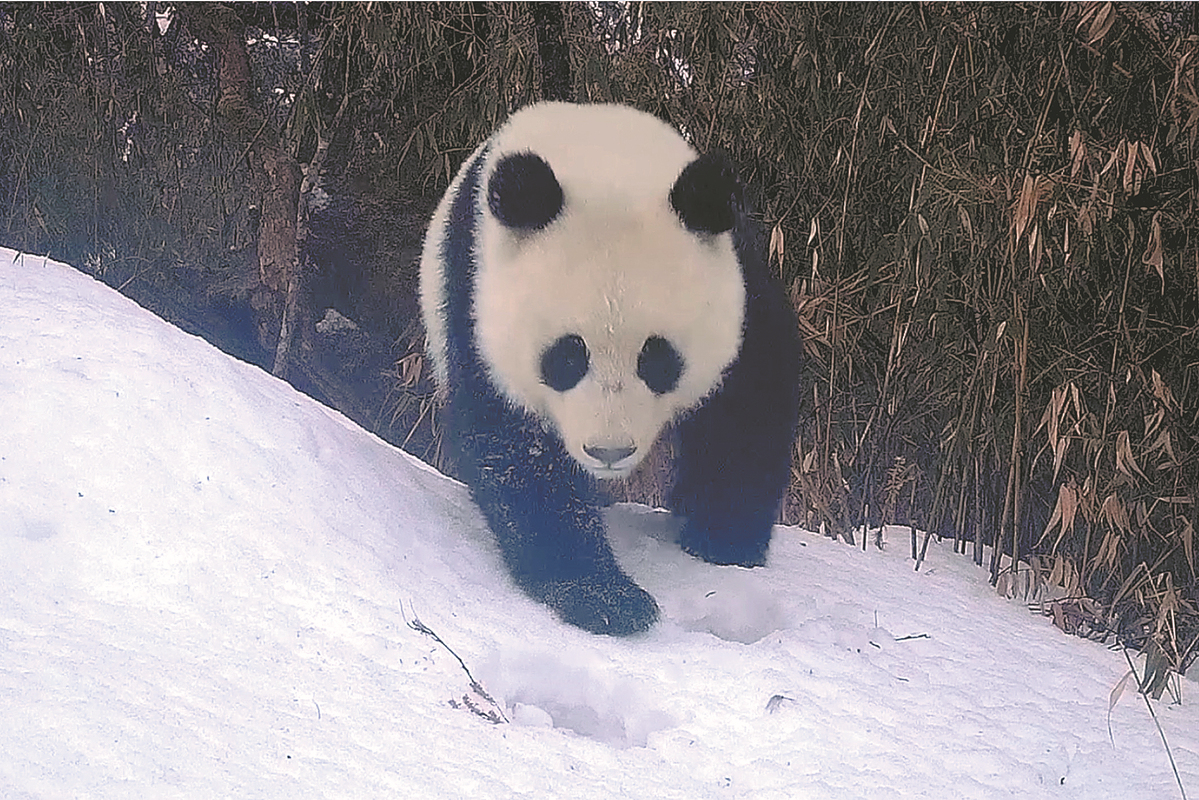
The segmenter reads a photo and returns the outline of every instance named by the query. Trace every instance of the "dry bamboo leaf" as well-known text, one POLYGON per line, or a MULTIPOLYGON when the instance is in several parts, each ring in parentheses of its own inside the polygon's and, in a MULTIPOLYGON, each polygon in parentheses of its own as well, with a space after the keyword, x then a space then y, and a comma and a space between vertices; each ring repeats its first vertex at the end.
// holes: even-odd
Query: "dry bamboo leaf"
MULTIPOLYGON (((1061 521, 1063 516, 1061 493, 1059 489, 1059 496, 1054 508, 1043 532, 1037 543, 1038 547, 1042 543, 1056 525, 1061 521)), ((1057 541, 1060 541, 1061 537, 1060 533, 1057 541)), ((1054 548, 1056 550, 1056 541, 1054 548)))
POLYGON ((1143 160, 1145 161, 1147 173, 1150 177, 1155 177, 1157 173, 1157 166, 1154 158, 1148 145, 1143 142, 1140 145, 1143 160))
POLYGON ((1087 44, 1093 45, 1102 39, 1110 30, 1115 21, 1115 16, 1112 2, 1090 4, 1084 12, 1080 25, 1090 22, 1087 33, 1087 44))
POLYGON ((1194 530, 1190 521, 1184 519, 1182 528, 1179 533, 1183 543, 1185 556, 1192 578, 1196 573, 1196 565, 1194 551, 1194 530))
POLYGON ((1103 38, 1110 30, 1115 21, 1116 17, 1113 11, 1113 3, 1107 2, 1101 14, 1093 23, 1090 32, 1090 38, 1088 43, 1093 45, 1103 38))
POLYGON ((1134 477, 1134 473, 1142 479, 1148 480, 1137 464, 1131 450, 1129 433, 1126 429, 1118 433, 1116 448, 1116 469, 1130 478, 1134 477))
POLYGON ((1095 218, 1095 211, 1092 205, 1088 203, 1079 212, 1078 220, 1079 224, 1082 229, 1085 236, 1090 237, 1093 233, 1095 218))
POLYGON ((1174 399, 1172 394, 1164 382, 1157 370, 1151 368, 1151 377, 1152 391, 1154 396, 1161 404, 1164 409, 1171 409, 1174 404, 1174 399))
POLYGON ((1134 177, 1136 174, 1135 168, 1139 149, 1136 143, 1130 143, 1125 147, 1123 141, 1121 145, 1125 150, 1125 166, 1122 181, 1123 190, 1127 194, 1134 194, 1140 190, 1134 191, 1134 177))
POLYGON ((959 219, 963 229, 966 233, 967 238, 972 241, 974 237, 974 231, 971 219, 969 214, 963 206, 959 205, 958 210, 959 219))
POLYGON ((1056 402, 1058 390, 1055 388, 1052 393, 1050 402, 1046 407, 1035 431, 1034 436, 1040 433, 1041 429, 1049 425, 1049 437, 1052 441, 1057 427, 1056 418, 1056 411, 1057 407, 1056 402))
POLYGON ((1109 714, 1112 711, 1122 695, 1130 678, 1134 677, 1134 672, 1130 669, 1114 687, 1109 697, 1109 714))
POLYGON ((1025 177, 1014 211, 1013 220, 1014 244, 1019 242, 1025 231, 1029 231, 1029 245, 1030 261, 1039 262, 1039 256, 1034 252, 1039 245, 1043 250, 1043 242, 1039 241, 1039 230, 1033 221, 1040 203, 1051 195, 1054 188, 1053 182, 1046 176, 1030 176, 1025 177), (1034 227, 1029 229, 1030 222, 1034 227))
POLYGON ((1130 532, 1130 527, 1126 510, 1122 502, 1116 494, 1112 493, 1107 496, 1103 502, 1101 509, 1103 515, 1109 526, 1122 532, 1130 532))
POLYGON ((784 233, 780 222, 773 227, 770 238, 769 249, 769 258, 772 263, 776 257, 781 272, 784 253, 784 233))
MULTIPOLYGON (((1096 566, 1101 569, 1110 569, 1115 562, 1121 541, 1121 537, 1113 531, 1109 530, 1106 534, 1095 557, 1096 566)), ((1108 519, 1109 524, 1115 526, 1126 525, 1127 521, 1112 520, 1108 519)))
POLYGON ((1161 285, 1161 290, 1164 295, 1164 261, 1162 241, 1162 234, 1160 221, 1161 211, 1154 213, 1152 220, 1149 240, 1142 258, 1142 264, 1151 267, 1157 272, 1161 285))
POLYGON ((1049 400, 1049 407, 1053 409, 1053 419, 1049 424, 1049 437, 1054 439, 1058 438, 1058 429, 1060 428, 1061 412, 1062 408, 1065 408, 1067 387, 1063 385, 1061 386, 1054 386, 1053 395, 1049 400))
POLYGON ((1078 492, 1072 477, 1068 482, 1059 489, 1059 500, 1061 507, 1061 521, 1063 532, 1072 530, 1078 506, 1078 492))
POLYGON ((1080 510, 1084 519, 1089 524, 1093 524, 1097 518, 1097 513, 1095 505, 1095 498, 1090 475, 1089 474, 1079 492, 1080 510))
POLYGON ((807 245, 810 246, 817 236, 818 232, 818 222, 816 217, 813 217, 810 224, 809 236, 807 241, 807 245))
POLYGON ((1034 223, 1031 230, 1028 241, 1029 255, 1029 259, 1033 274, 1038 273, 1043 254, 1043 243, 1040 236, 1039 229, 1039 223, 1034 223))
POLYGON ((1026 228, 1030 217, 1035 209, 1035 182, 1033 176, 1026 175, 1016 204, 1013 222, 1014 242, 1018 243, 1021 239, 1026 228))
POLYGON ((1110 531, 1105 536, 1094 559, 1094 565, 1096 569, 1105 570, 1110 569, 1115 562, 1119 547, 1120 541, 1120 537, 1110 531))
POLYGON ((1063 459, 1069 448, 1070 441, 1068 437, 1060 437, 1061 418, 1067 399, 1067 391, 1073 384, 1069 384, 1053 388, 1050 402, 1037 429, 1038 433, 1043 426, 1048 426, 1048 441, 1054 452, 1054 468, 1053 479, 1056 480, 1063 459))
POLYGON ((1166 586, 1160 597, 1160 602, 1154 628, 1155 635, 1160 634, 1165 630, 1173 628, 1172 619, 1181 606, 1177 589, 1173 586, 1170 573, 1165 573, 1166 586))
MULTIPOLYGON (((1154 413, 1150 414, 1144 415, 1143 420, 1144 420, 1145 438, 1149 438, 1158 428, 1164 418, 1164 409, 1158 408, 1154 413)), ((1152 446, 1149 451, 1152 451, 1152 446)))
POLYGON ((1151 372, 1151 379, 1153 386, 1153 391, 1154 395, 1163 405, 1167 410, 1177 408, 1177 403, 1169 387, 1165 384, 1160 375, 1154 368, 1151 372))
POLYGON ((1087 24, 1101 7, 1103 3, 1097 2, 1091 2, 1087 3, 1081 3, 1076 6, 1066 5, 1066 13, 1069 14, 1072 10, 1076 9, 1080 10, 1079 20, 1075 27, 1076 32, 1081 32, 1083 26, 1087 24))
POLYGON ((1063 484, 1059 489, 1058 499, 1040 541, 1044 541, 1045 537, 1051 532, 1055 525, 1060 525, 1059 533, 1050 551, 1056 553, 1057 549, 1065 535, 1073 529, 1074 522, 1078 508, 1078 493, 1072 478, 1068 483, 1063 484))
POLYGON ((1171 436, 1169 430, 1163 430, 1155 441, 1151 449, 1154 451, 1160 450, 1164 453, 1165 459, 1157 465, 1157 469, 1170 469, 1177 468, 1180 463, 1174 453, 1172 446, 1171 436))
POLYGON ((1071 439, 1065 435, 1054 439, 1053 443, 1054 457, 1054 465, 1053 478, 1055 481, 1059 473, 1062 462, 1070 447, 1071 439))
POLYGON ((1086 146, 1084 137, 1081 131, 1076 130, 1071 136, 1069 141, 1071 165, 1070 178, 1074 179, 1078 173, 1086 156, 1086 146))

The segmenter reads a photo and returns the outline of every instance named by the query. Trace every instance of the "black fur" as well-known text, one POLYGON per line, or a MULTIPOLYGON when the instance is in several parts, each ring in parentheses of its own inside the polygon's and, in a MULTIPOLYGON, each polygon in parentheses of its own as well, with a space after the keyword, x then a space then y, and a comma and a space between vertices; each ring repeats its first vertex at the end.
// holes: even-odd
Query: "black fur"
POLYGON ((742 193, 735 169, 725 156, 718 154, 707 154, 699 157, 683 170, 672 189, 670 195, 671 206, 689 231, 704 234, 718 234, 733 229, 738 214, 742 212, 742 193))
POLYGON ((507 156, 500 160, 492 174, 488 187, 488 204, 493 215, 507 227, 525 231, 534 231, 542 229, 557 217, 562 210, 564 199, 562 190, 550 166, 539 156, 527 152, 507 156))
POLYGON ((589 368, 589 354, 586 344, 582 338, 575 333, 558 338, 542 355, 540 366, 542 381, 557 392, 565 392, 577 385, 587 373, 589 368))
POLYGON ((637 375, 651 391, 658 395, 665 394, 676 388, 684 367, 683 359, 678 352, 669 341, 659 336, 652 336, 647 339, 638 356, 637 375))

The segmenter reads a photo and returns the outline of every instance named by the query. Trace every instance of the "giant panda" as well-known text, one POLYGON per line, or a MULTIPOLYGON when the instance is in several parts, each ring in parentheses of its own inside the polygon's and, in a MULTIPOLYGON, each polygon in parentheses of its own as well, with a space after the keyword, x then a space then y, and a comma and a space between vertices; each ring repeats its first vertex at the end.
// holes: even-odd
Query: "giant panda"
POLYGON ((799 403, 800 342, 792 307, 766 266, 735 171, 724 157, 698 154, 670 125, 630 107, 546 102, 521 109, 475 150, 458 172, 432 217, 421 256, 420 291, 428 354, 446 404, 445 431, 461 477, 490 525, 512 578, 527 594, 549 606, 565 621, 591 632, 623 636, 646 630, 659 616, 655 599, 622 572, 605 537, 599 481, 628 476, 668 425, 677 433, 676 478, 670 510, 684 518, 679 541, 683 550, 713 564, 764 565, 780 498, 787 485, 799 403))

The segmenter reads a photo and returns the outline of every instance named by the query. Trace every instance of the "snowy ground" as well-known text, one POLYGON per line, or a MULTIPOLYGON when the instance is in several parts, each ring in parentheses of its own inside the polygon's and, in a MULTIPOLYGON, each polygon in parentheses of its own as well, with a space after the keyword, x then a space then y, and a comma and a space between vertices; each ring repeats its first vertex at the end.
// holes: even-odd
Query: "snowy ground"
MULTIPOLYGON (((359 798, 388 797, 486 798, 1168 798, 1180 796, 1162 743, 1141 697, 1126 692, 1108 719, 1109 696, 1127 669, 1122 655, 1064 635, 1020 604, 999 599, 973 564, 934 544, 924 570, 912 572, 904 539, 884 552, 859 550, 794 529, 778 530, 768 568, 753 570, 699 564, 672 546, 670 517, 631 505, 612 511, 615 548, 630 572, 659 599, 665 618, 649 634, 625 641, 596 637, 565 626, 510 585, 485 527, 461 487, 271 377, 177 330, 91 278, 60 264, 0 251, 0 797, 359 798), (511 723, 492 725, 461 705, 470 683, 453 655, 407 625, 415 616, 437 633, 499 702, 511 723)), ((1199 795, 1199 718, 1188 705, 1154 704, 1187 788, 1199 795)))

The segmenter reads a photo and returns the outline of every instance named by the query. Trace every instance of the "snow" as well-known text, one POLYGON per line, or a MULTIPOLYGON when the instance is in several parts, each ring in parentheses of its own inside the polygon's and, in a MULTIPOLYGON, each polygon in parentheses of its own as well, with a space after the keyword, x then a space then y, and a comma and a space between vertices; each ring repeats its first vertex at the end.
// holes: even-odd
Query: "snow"
MULTIPOLYGON (((1166 798, 1180 796, 1165 749, 1142 698, 1127 691, 1108 716, 1110 695, 1128 668, 1121 654, 1062 634, 1023 605, 995 596, 982 569, 934 542, 923 570, 912 571, 904 536, 884 550, 854 548, 796 529, 779 528, 766 569, 706 566, 678 552, 669 515, 633 505, 612 509, 612 539, 622 563, 660 602, 664 619, 646 635, 624 640, 593 636, 564 625, 513 587, 467 490, 270 376, 174 328, 87 275, 47 259, 0 250, 0 784, 4 798, 359 798, 376 797, 501 798, 1166 798), (418 618, 454 650, 511 721, 493 725, 463 705, 464 695, 488 711, 453 654, 408 624, 418 618)), ((1199 719, 1187 705, 1153 704, 1186 787, 1199 793, 1199 719)))

